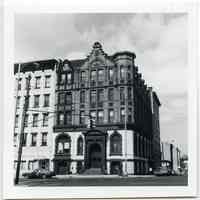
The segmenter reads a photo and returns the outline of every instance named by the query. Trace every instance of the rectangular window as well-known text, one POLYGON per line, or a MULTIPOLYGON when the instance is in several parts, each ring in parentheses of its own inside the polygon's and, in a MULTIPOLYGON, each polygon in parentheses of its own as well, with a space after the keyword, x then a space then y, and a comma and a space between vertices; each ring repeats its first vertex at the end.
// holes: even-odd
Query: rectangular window
POLYGON ((128 122, 132 122, 132 108, 128 108, 128 122))
POLYGON ((98 121, 98 123, 103 123, 104 119, 104 115, 103 110, 99 110, 97 113, 98 121))
POLYGON ((26 146, 27 142, 27 133, 24 133, 23 135, 22 146, 26 146))
POLYGON ((96 105, 96 90, 92 90, 90 94, 90 102, 92 107, 95 107, 96 105))
POLYGON ((72 76, 71 72, 68 72, 66 75, 67 80, 67 84, 71 84, 72 82, 72 76))
POLYGON ((18 81, 18 90, 21 90, 22 88, 22 78, 19 78, 18 81))
POLYGON ((34 106, 35 108, 39 107, 39 101, 40 95, 34 95, 34 106))
POLYGON ((43 126, 48 126, 48 113, 44 113, 43 116, 43 126))
POLYGON ((26 114, 24 120, 24 127, 28 127, 28 120, 29 116, 30 115, 26 114))
POLYGON ((98 92, 98 106, 101 107, 103 106, 104 96, 104 90, 103 89, 99 89, 98 92))
POLYGON ((130 80, 131 80, 131 66, 129 64, 127 74, 127 79, 130 80))
POLYGON ((126 78, 125 75, 125 67, 124 66, 120 66, 120 79, 124 80, 126 78))
POLYGON ((108 72, 108 79, 111 81, 115 80, 114 79, 114 71, 111 67, 108 72))
POLYGON ((92 70, 91 73, 91 81, 96 81, 96 70, 92 70))
POLYGON ((50 86, 51 76, 49 75, 47 76, 45 76, 45 88, 50 88, 50 86))
POLYGON ((81 91, 80 94, 80 103, 85 103, 85 91, 81 91))
POLYGON ((108 99, 109 101, 113 101, 114 99, 114 89, 113 88, 109 88, 108 91, 108 99))
POLYGON ((49 159, 45 159, 43 160, 39 160, 39 168, 49 170, 49 159))
POLYGON ((44 107, 49 107, 50 95, 49 94, 45 94, 44 97, 44 107))
POLYGON ((18 134, 16 133, 15 132, 14 137, 13 144, 15 148, 17 145, 18 139, 17 141, 18 134))
POLYGON ((37 127, 38 125, 38 116, 40 115, 36 114, 33 114, 33 127, 37 127))
POLYGON ((84 111, 80 111, 80 124, 85 124, 85 112, 84 111))
POLYGON ((122 86, 120 89, 120 99, 121 101, 125 101, 125 90, 122 86))
POLYGON ((99 69, 98 72, 98 80, 99 82, 103 82, 104 80, 104 70, 103 69, 99 69))
POLYGON ((21 170, 25 170, 26 168, 26 161, 21 161, 21 167, 20 165, 21 170))
POLYGON ((27 109, 29 106, 30 96, 26 97, 25 95, 24 99, 24 103, 26 100, 27 105, 27 109))
POLYGON ((125 122, 125 108, 121 108, 120 111, 120 116, 121 122, 125 122))
POLYGON ((71 112, 66 112, 66 124, 72 124, 72 116, 71 112))
POLYGON ((41 77, 36 77, 35 80, 35 88, 38 89, 40 88, 40 85, 41 77))
POLYGON ((128 87, 128 99, 131 100, 132 100, 132 91, 131 87, 128 87))
POLYGON ((90 115, 92 119, 96 120, 96 111, 90 111, 90 115))
POLYGON ((109 109, 108 112, 108 119, 109 123, 113 123, 114 121, 114 110, 113 109, 109 109))
POLYGON ((43 146, 47 146, 47 137, 48 133, 47 132, 43 132, 42 135, 42 140, 41 145, 43 146))
POLYGON ((86 73, 87 72, 83 71, 81 73, 81 82, 85 82, 86 80, 86 73))
POLYGON ((25 88, 26 90, 29 89, 30 88, 30 80, 28 78, 24 79, 26 80, 25 84, 25 88), (28 88, 28 87, 29 87, 29 88, 28 88))
POLYGON ((66 105, 71 105, 72 103, 72 96, 71 91, 70 93, 66 93, 66 105))
POLYGON ((31 136, 32 136, 31 139, 31 146, 36 146, 37 142, 37 133, 32 133, 31 136))
POLYGON ((18 96, 16 100, 16 107, 19 108, 20 106, 20 96, 18 96))
POLYGON ((15 120, 15 128, 18 128, 19 120, 19 115, 16 115, 15 120))
POLYGON ((65 103, 65 93, 59 93, 59 97, 58 101, 60 105, 64 105, 65 103))
POLYGON ((58 124, 60 125, 64 125, 64 114, 63 113, 59 113, 58 116, 58 124))

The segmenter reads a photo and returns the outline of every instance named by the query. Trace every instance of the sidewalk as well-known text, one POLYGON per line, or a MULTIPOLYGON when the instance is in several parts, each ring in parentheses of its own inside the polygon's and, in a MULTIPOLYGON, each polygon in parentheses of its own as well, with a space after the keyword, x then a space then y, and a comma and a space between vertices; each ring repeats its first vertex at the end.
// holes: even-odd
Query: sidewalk
POLYGON ((126 176, 112 175, 91 175, 75 174, 71 174, 69 175, 56 175, 55 178, 62 179, 78 178, 84 178, 82 179, 87 178, 134 178, 141 177, 145 178, 152 177, 156 177, 153 175, 130 175, 126 176))

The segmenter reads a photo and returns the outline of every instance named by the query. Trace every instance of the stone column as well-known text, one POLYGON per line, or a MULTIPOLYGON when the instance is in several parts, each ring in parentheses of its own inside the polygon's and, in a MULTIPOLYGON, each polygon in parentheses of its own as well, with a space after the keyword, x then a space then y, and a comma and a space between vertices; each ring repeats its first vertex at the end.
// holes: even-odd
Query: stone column
POLYGON ((107 161, 107 174, 110 174, 110 161, 107 161))

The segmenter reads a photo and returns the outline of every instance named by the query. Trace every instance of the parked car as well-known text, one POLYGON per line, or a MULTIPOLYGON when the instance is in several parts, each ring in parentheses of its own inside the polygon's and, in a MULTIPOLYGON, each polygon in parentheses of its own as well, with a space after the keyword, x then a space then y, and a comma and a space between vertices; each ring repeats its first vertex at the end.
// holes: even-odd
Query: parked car
POLYGON ((27 172, 22 174, 23 177, 32 178, 52 178, 50 177, 55 176, 55 173, 51 171, 44 169, 36 169, 31 172, 27 172))
POLYGON ((170 168, 165 166, 161 166, 163 167, 158 167, 158 168, 154 170, 154 175, 159 176, 167 176, 172 175, 172 172, 170 168))

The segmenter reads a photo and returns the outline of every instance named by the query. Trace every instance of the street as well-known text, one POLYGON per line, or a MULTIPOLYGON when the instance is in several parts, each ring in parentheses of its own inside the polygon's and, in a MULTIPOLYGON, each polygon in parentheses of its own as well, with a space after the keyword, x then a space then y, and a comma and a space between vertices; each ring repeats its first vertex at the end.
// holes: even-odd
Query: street
POLYGON ((117 176, 113 177, 73 177, 73 178, 69 176, 70 177, 58 178, 60 177, 55 177, 47 179, 28 179, 24 178, 20 179, 19 184, 19 186, 185 186, 187 185, 188 177, 186 176, 151 176, 133 177, 135 176, 129 177, 121 177, 117 176))

